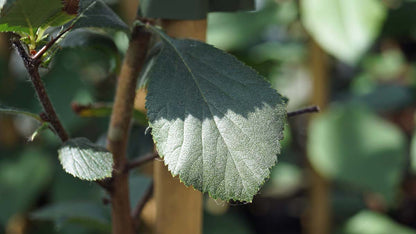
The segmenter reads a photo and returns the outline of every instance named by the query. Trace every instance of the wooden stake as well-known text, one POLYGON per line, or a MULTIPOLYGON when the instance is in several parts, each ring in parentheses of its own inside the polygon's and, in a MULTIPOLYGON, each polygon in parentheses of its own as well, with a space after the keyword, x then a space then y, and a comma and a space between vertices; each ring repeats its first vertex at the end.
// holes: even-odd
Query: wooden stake
MULTIPOLYGON (((156 202, 156 234, 200 234, 202 231, 202 194, 191 187, 186 187, 176 176, 174 179, 162 161, 156 160, 154 163, 154 194, 156 202)), ((170 36, 180 38, 191 38, 205 41, 206 35, 206 20, 195 20, 191 21, 179 20, 162 20, 162 26, 170 36)))
MULTIPOLYGON (((305 234, 330 234, 331 224, 330 191, 329 182, 320 176, 314 168, 308 162, 308 170, 310 174, 310 186, 309 203, 310 201, 307 217, 305 234)), ((313 81, 313 96, 312 103, 319 106, 323 111, 328 104, 329 94, 328 57, 325 52, 321 49, 317 43, 313 41, 310 46, 309 53, 310 51, 311 70, 313 81)))

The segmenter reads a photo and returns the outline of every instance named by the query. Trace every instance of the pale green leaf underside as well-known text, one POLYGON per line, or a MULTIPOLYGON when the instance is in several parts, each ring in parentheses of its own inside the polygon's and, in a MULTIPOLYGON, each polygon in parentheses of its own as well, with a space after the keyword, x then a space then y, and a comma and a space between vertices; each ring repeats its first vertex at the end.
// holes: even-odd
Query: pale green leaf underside
POLYGON ((3 114, 17 115, 21 115, 29 117, 36 120, 40 122, 43 122, 39 115, 29 112, 6 106, 0 104, 0 115, 3 114))
POLYGON ((102 0, 80 0, 80 8, 79 17, 75 23, 73 28, 92 27, 105 28, 109 28, 119 30, 128 31, 129 27, 119 18, 117 14, 113 12, 111 8, 106 5, 102 0))
POLYGON ((60 161, 65 171, 70 174, 81 179, 93 181, 103 179, 111 176, 113 165, 113 160, 112 153, 106 150, 105 148, 97 146, 85 138, 76 138, 68 141, 64 143, 58 151, 60 161))
POLYGON ((283 130, 286 114, 286 99, 280 96, 262 77, 230 55, 202 42, 191 40, 178 40, 170 38, 161 32, 153 28, 153 30, 162 36, 163 48, 147 74, 149 80, 146 106, 154 140, 159 153, 173 175, 179 175, 182 182, 204 192, 208 192, 212 197, 227 200, 251 201, 270 173, 271 167, 275 165, 280 148, 279 140, 283 138, 283 130))
POLYGON ((37 29, 46 23, 49 19, 57 14, 62 11, 63 6, 61 0, 16 0, 6 4, 6 6, 1 10, 0 25, 0 31, 8 31, 23 32, 28 33, 34 35, 37 29))
POLYGON ((382 2, 378 0, 305 0, 301 2, 302 17, 304 26, 314 38, 323 48, 336 57, 348 63, 355 64, 362 54, 370 47, 380 30, 386 15, 387 11, 382 2))

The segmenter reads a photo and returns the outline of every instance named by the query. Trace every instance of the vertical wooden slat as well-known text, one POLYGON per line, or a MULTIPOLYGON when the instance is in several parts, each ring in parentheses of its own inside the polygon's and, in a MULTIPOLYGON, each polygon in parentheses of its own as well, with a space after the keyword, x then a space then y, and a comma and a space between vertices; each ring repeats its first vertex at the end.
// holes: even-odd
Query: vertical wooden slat
MULTIPOLYGON (((202 194, 191 187, 187 187, 179 181, 177 177, 173 178, 162 161, 156 161, 154 164, 154 193, 156 204, 156 234, 200 234, 202 231, 202 194)), ((205 41, 206 35, 206 20, 162 20, 162 26, 170 36, 180 38, 191 38, 205 41)))
MULTIPOLYGON (((330 234, 331 224, 330 190, 329 182, 320 176, 314 168, 310 165, 308 165, 310 183, 309 206, 305 233, 310 234, 330 234)), ((328 56, 319 46, 316 42, 312 41, 310 44, 310 67, 313 80, 313 94, 312 103, 319 106, 323 112, 328 103, 329 95, 329 73, 328 56)))
POLYGON ((139 2, 138 0, 120 0, 120 6, 121 16, 124 21, 129 25, 131 25, 134 21, 136 18, 138 10, 139 2))

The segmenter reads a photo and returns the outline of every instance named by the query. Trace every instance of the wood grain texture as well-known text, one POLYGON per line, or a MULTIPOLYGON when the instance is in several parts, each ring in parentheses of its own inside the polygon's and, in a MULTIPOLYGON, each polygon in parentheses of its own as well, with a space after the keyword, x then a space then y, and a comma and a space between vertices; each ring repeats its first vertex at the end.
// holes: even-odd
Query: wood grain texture
MULTIPOLYGON (((154 193, 156 204, 156 228, 155 230, 157 234, 198 234, 202 233, 202 193, 190 187, 186 187, 176 176, 174 179, 162 161, 158 160, 154 162, 154 179, 155 187, 154 193)), ((207 24, 206 20, 162 20, 162 26, 170 36, 178 38, 190 38, 205 41, 206 37, 206 28, 207 24)))

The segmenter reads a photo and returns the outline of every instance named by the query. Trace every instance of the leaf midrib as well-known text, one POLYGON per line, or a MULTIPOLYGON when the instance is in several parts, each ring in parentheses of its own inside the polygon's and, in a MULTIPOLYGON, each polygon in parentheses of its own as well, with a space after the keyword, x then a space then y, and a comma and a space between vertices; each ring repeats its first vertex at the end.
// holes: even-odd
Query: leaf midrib
MULTIPOLYGON (((206 98, 203 93, 197 80, 194 74, 185 59, 182 55, 181 53, 170 40, 170 39, 165 36, 164 33, 160 33, 159 31, 152 28, 154 30, 160 35, 162 39, 170 45, 178 56, 186 68, 189 72, 197 87, 201 96, 206 104, 212 116, 214 116, 214 115, 206 98)), ((217 123, 215 119, 213 117, 213 121, 218 132, 227 148, 227 150, 239 175, 240 178, 244 178, 243 177, 240 171, 230 150, 228 149, 230 148, 220 131, 217 123)), ((241 183, 244 189, 247 191, 247 187, 246 186, 243 179, 241 179, 241 183)), ((225 179, 225 175, 224 178, 224 182, 226 183, 225 179)))

